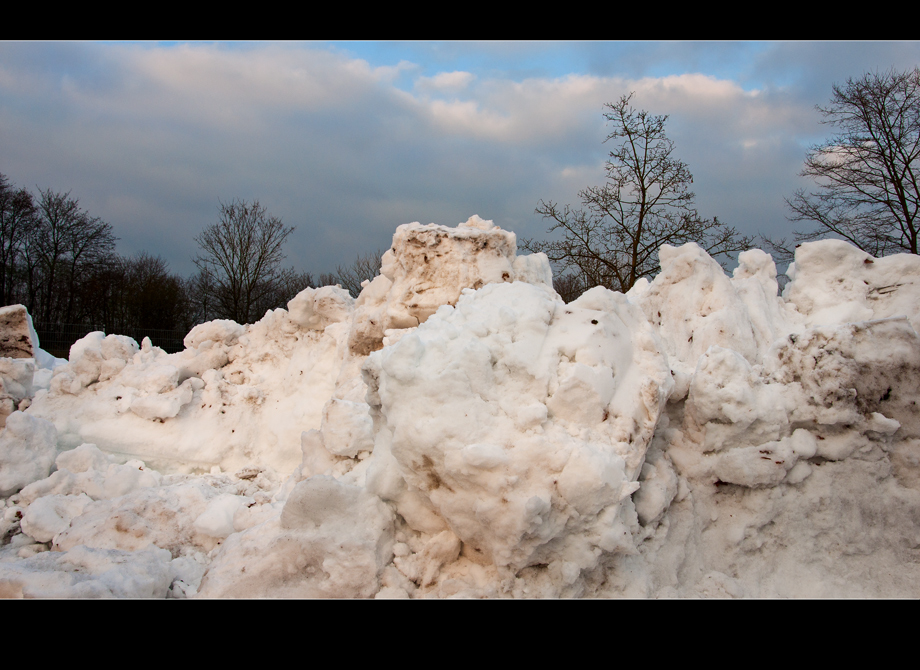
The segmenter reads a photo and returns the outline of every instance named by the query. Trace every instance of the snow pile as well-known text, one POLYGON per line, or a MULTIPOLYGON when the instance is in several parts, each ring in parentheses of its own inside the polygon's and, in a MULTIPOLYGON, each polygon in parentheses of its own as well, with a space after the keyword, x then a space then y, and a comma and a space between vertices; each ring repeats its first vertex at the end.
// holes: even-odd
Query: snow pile
POLYGON ((405 597, 918 596, 920 548, 920 366, 918 258, 899 256, 876 260, 843 243, 829 240, 800 246, 781 297, 772 260, 759 249, 743 253, 731 279, 696 245, 661 249, 662 273, 624 295, 596 287, 567 305, 553 292, 546 256, 517 256, 514 235, 476 217, 455 228, 411 223, 398 228, 380 274, 354 300, 339 287, 309 289, 252 325, 217 320, 192 329, 178 355, 116 335, 89 334, 43 388, 31 389, 27 370, 0 359, 6 392, 31 405, 11 414, 0 437, 1 534, 0 592, 9 596, 405 597))
POLYGON ((443 307, 421 329, 402 338, 398 343, 371 356, 363 368, 377 431, 373 463, 368 470, 368 488, 392 503, 411 528, 424 533, 450 532, 466 545, 471 559, 515 571, 530 565, 560 563, 559 569, 576 574, 584 567, 595 567, 597 556, 629 542, 628 507, 619 504, 638 488, 635 482, 647 446, 670 389, 671 380, 660 342, 639 311, 621 296, 598 287, 570 305, 563 305, 548 287, 519 283, 490 285, 462 296, 454 309, 443 307))
MULTIPOLYGON (((305 429, 319 426, 324 404, 331 397, 342 362, 347 325, 334 320, 344 318, 338 302, 326 313, 320 303, 316 318, 330 322, 322 331, 303 326, 284 309, 271 311, 259 322, 248 327, 229 321, 212 321, 195 327, 185 339, 186 350, 169 355, 145 340, 140 348, 131 338, 94 332, 73 345, 69 364, 56 369, 49 393, 37 394, 29 411, 54 423, 63 448, 91 442, 110 453, 141 459, 157 469, 181 472, 208 471, 214 466, 233 471, 254 463, 287 473, 300 464, 300 433, 305 429)), ((294 314, 304 319, 302 300, 294 314)))

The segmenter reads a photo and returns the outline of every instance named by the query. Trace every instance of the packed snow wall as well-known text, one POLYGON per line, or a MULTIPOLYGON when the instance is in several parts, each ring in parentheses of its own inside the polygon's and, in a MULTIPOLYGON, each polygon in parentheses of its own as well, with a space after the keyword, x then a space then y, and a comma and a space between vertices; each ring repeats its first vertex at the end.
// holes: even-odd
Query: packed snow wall
POLYGON ((197 326, 185 339, 186 350, 174 355, 118 335, 91 334, 73 346, 67 364, 43 366, 38 384, 28 379, 27 363, 0 368, 10 401, 19 403, 0 436, 1 531, 0 593, 11 596, 406 597, 918 596, 920 590, 920 426, 916 404, 920 395, 920 259, 909 255, 875 259, 840 241, 802 244, 780 297, 773 260, 759 249, 744 252, 731 278, 695 244, 660 249, 662 272, 624 295, 598 287, 566 305, 554 291, 545 255, 517 256, 514 235, 474 216, 460 226, 400 225, 378 275, 355 300, 338 287, 309 289, 253 325, 218 320, 197 326))

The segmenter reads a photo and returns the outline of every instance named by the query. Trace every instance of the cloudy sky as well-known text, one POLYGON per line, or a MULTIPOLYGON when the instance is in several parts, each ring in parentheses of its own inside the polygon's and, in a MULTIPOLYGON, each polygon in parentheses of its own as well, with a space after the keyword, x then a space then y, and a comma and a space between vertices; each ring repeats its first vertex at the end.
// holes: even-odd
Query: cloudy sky
POLYGON ((112 224, 123 255, 144 251, 166 258, 174 272, 191 275, 197 246, 193 238, 216 219, 219 201, 255 198, 296 230, 287 243, 287 264, 316 275, 352 261, 357 254, 387 247, 397 224, 415 221, 454 225, 475 213, 517 233, 519 238, 544 237, 547 225, 534 210, 541 199, 577 204, 579 189, 603 183, 607 147, 603 105, 633 91, 633 106, 669 116, 666 131, 694 175, 697 209, 751 234, 788 235, 795 226, 787 221, 783 198, 809 183, 798 176, 807 148, 831 135, 814 106, 829 101, 832 85, 872 70, 909 69, 920 63, 920 42, 745 43, 741 42, 438 43, 434 42, 200 43, 80 43, 0 42, 0 169, 15 185, 71 192, 90 213, 112 224))

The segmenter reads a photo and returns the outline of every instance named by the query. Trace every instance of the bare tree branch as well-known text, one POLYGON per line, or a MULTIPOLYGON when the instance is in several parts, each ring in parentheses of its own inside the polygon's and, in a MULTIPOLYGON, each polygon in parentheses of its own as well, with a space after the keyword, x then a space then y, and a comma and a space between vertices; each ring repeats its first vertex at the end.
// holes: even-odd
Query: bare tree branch
POLYGON ((355 299, 361 292, 363 282, 373 280, 380 272, 384 250, 379 249, 375 251, 357 256, 355 262, 349 266, 339 265, 336 269, 333 283, 337 284, 350 292, 355 299))

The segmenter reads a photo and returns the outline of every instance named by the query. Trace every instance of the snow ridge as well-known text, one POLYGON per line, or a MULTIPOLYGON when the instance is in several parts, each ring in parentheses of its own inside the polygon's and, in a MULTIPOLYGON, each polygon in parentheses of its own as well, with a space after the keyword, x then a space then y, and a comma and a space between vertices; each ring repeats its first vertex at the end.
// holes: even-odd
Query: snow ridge
POLYGON ((73 346, 68 362, 48 360, 33 340, 33 358, 0 358, 0 378, 10 411, 0 438, 0 594, 17 597, 915 597, 920 594, 920 414, 920 258, 903 256, 875 259, 841 241, 801 244, 780 297, 773 260, 759 249, 743 252, 732 278, 695 244, 660 249, 661 273, 623 295, 597 286, 567 305, 556 295, 545 255, 517 256, 515 236, 476 216, 454 228, 414 223, 398 227, 379 276, 354 300, 339 287, 309 289, 252 325, 217 320, 195 327, 177 355, 121 336, 94 332, 73 346))

